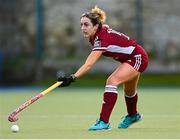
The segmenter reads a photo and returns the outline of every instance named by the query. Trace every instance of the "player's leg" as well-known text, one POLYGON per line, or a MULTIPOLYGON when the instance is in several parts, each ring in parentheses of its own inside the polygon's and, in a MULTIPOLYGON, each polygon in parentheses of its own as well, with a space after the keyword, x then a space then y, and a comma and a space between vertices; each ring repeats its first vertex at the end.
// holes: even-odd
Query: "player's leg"
POLYGON ((103 97, 102 109, 101 110, 100 117, 96 122, 96 123, 92 125, 89 129, 90 131, 99 130, 106 130, 111 128, 109 122, 109 118, 116 102, 118 94, 117 90, 117 86, 110 85, 106 85, 103 97))
POLYGON ((126 63, 123 63, 113 72, 107 80, 104 94, 102 107, 100 115, 100 119, 96 122, 97 123, 93 125, 88 129, 91 130, 97 130, 108 129, 110 128, 109 121, 110 116, 116 102, 118 94, 117 90, 117 86, 121 84, 130 80, 139 75, 139 72, 134 69, 133 67, 126 63))
POLYGON ((124 83, 124 92, 125 100, 127 108, 128 115, 131 116, 137 113, 137 102, 138 100, 137 87, 140 75, 140 74, 134 78, 133 79, 129 81, 124 83))
POLYGON ((117 99, 118 94, 117 87, 117 86, 138 76, 139 74, 139 72, 138 72, 132 68, 133 67, 128 64, 124 63, 125 64, 120 65, 110 76, 107 80, 104 94, 103 103, 101 112, 100 117, 100 119, 107 123, 109 122, 109 118, 115 104, 117 99))
POLYGON ((120 124, 119 123, 118 128, 127 128, 132 124, 142 119, 142 116, 139 112, 138 114, 137 107, 138 96, 137 91, 137 87, 140 75, 139 73, 139 75, 135 77, 131 80, 124 83, 124 87, 125 99, 128 115, 124 117, 120 124))

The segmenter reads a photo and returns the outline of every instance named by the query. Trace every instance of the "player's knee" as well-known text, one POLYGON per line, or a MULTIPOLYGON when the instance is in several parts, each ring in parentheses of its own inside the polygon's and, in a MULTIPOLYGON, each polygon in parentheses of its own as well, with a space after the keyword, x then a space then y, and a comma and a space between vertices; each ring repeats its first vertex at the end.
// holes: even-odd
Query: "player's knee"
POLYGON ((135 94, 136 92, 136 90, 132 89, 124 89, 124 91, 125 95, 126 95, 130 96, 135 94))
POLYGON ((122 83, 120 81, 120 80, 115 77, 112 76, 111 78, 111 76, 107 79, 106 84, 108 85, 112 85, 117 86, 122 83))

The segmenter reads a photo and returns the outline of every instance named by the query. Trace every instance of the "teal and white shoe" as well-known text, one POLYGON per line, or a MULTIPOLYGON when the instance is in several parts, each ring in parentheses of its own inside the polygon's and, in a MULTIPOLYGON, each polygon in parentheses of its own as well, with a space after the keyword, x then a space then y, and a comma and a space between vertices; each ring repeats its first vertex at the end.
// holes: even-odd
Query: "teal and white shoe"
POLYGON ((131 116, 128 115, 124 117, 118 126, 118 128, 123 128, 123 129, 127 128, 134 123, 138 122, 138 121, 142 120, 143 116, 142 114, 138 113, 132 116, 131 116))
POLYGON ((99 120, 101 119, 97 119, 95 124, 94 124, 87 130, 91 131, 102 130, 107 130, 111 129, 111 127, 109 123, 104 123, 106 122, 99 120))

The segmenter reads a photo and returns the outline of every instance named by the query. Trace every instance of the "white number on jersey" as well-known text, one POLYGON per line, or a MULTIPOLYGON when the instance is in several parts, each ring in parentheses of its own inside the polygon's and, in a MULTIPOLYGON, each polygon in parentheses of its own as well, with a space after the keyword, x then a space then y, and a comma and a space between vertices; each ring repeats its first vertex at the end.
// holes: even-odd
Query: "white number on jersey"
POLYGON ((108 29, 108 33, 110 34, 111 33, 118 34, 116 35, 122 36, 128 39, 129 41, 130 39, 131 38, 126 35, 122 33, 116 31, 112 29, 108 29))

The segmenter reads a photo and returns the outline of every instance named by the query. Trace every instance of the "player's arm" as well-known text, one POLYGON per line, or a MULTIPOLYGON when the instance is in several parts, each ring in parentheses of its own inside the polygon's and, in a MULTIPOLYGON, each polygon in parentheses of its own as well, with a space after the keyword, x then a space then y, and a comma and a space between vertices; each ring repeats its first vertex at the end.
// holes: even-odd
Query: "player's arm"
POLYGON ((79 78, 80 77, 89 71, 99 58, 102 54, 102 51, 92 51, 87 58, 85 62, 77 71, 74 75, 75 77, 79 78))
POLYGON ((75 74, 71 74, 70 76, 62 76, 58 77, 58 81, 63 81, 63 83, 58 87, 63 87, 68 86, 78 78, 88 72, 98 59, 102 54, 102 51, 92 51, 88 57, 87 58, 84 64, 79 68, 75 74))

